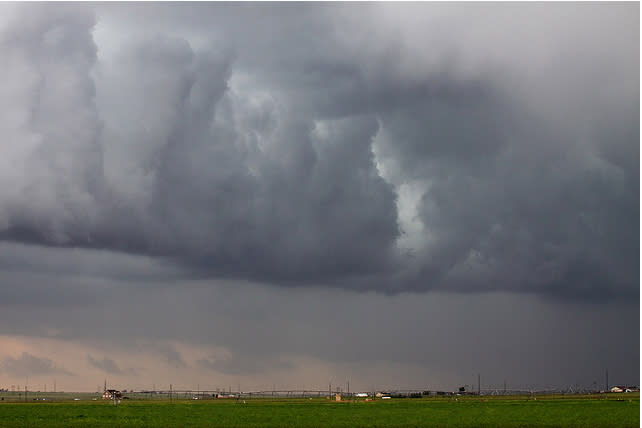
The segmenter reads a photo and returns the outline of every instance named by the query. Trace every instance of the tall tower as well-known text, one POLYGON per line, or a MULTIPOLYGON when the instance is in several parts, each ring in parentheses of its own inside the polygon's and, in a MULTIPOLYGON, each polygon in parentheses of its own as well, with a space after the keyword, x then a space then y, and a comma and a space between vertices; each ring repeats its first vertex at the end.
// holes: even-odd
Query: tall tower
POLYGON ((104 388, 103 392, 107 390, 106 383, 106 378, 104 381, 104 388))

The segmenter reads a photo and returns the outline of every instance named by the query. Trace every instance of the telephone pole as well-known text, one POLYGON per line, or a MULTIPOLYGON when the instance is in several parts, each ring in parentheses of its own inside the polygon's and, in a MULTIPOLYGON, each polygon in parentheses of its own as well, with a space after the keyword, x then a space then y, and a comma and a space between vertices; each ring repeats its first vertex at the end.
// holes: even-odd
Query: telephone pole
POLYGON ((480 374, 478 374, 478 395, 480 395, 480 374))

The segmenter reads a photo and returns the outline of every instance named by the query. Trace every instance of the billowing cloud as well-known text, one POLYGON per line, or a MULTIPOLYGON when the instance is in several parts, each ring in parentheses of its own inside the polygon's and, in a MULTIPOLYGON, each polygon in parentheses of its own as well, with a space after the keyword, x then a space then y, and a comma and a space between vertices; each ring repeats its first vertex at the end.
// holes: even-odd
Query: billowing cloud
POLYGON ((3 52, 2 80, 4 81, 1 107, 4 112, 0 127, 3 137, 0 173, 2 177, 0 223, 7 235, 22 241, 48 242, 53 245, 61 245, 88 238, 89 231, 96 220, 101 183, 102 155, 99 142, 100 122, 94 103, 95 85, 89 74, 96 60, 96 47, 90 33, 95 23, 93 14, 71 8, 43 7, 20 8, 11 24, 0 30, 0 47, 3 52))
POLYGON ((390 293, 433 290, 534 292, 571 300, 638 296, 639 290, 639 76, 638 5, 519 5, 454 6, 428 5, 279 5, 95 5, 44 5, 6 6, 8 13, 1 23, 0 44, 4 52, 2 109, 7 112, 0 121, 1 146, 0 233, 2 239, 39 246, 84 248, 143 256, 184 277, 231 278, 283 285, 322 285, 390 293), (142 30, 136 21, 141 14, 154 23, 142 30))

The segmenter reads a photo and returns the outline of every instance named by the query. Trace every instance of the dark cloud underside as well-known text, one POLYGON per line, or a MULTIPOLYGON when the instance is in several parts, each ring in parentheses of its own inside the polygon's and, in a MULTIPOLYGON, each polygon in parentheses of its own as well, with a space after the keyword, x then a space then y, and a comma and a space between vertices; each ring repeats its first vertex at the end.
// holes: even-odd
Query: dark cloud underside
POLYGON ((51 359, 44 357, 39 357, 24 351, 18 358, 6 357, 0 362, 0 371, 5 375, 17 377, 29 376, 58 375, 73 375, 71 372, 55 364, 51 359))
POLYGON ((440 5, 366 5, 361 9, 340 5, 124 5, 79 6, 50 4, 11 6, 0 33, 2 95, 0 187, 0 236, 5 240, 44 246, 97 249, 146 256, 172 264, 186 276, 239 278, 284 285, 321 284, 391 293, 409 290, 483 291, 496 289, 535 292, 570 300, 638 296, 639 290, 639 53, 637 5, 493 6, 473 20, 470 9, 440 5), (419 228, 412 249, 400 245, 410 232, 399 213, 409 211, 419 228), (136 28, 131 8, 155 22, 147 33, 136 28), (400 187, 412 182, 419 189, 410 202, 399 200, 400 187), (508 11, 516 16, 501 34, 491 30, 508 11), (558 7, 565 11, 566 21, 558 21, 558 7), (547 21, 552 29, 542 36, 547 21))

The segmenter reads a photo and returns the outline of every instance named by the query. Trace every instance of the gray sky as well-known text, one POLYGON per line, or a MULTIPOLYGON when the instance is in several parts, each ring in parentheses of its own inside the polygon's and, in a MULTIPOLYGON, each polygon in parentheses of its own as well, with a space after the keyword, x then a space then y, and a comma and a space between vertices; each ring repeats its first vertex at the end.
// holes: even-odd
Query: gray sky
POLYGON ((106 377, 116 386, 133 389, 172 384, 184 387, 320 388, 349 381, 354 388, 411 387, 451 388, 473 383, 480 372, 486 386, 602 385, 605 367, 613 383, 639 383, 639 49, 639 4, 589 3, 383 3, 11 4, 0 5, 0 136, 0 385, 57 383, 67 389, 92 390, 106 377))

